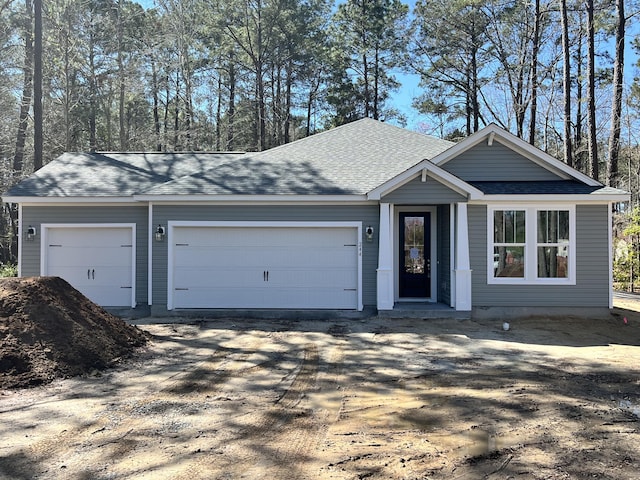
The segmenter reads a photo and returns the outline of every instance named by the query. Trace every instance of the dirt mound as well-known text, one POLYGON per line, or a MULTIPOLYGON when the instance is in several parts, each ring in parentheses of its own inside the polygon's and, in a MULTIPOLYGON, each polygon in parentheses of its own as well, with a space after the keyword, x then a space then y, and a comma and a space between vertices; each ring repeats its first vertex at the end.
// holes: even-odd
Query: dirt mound
POLYGON ((106 311, 92 302, 63 279, 56 277, 33 277, 29 278, 10 278, 0 279, 0 389, 22 388, 50 382, 55 378, 81 375, 113 365, 118 359, 131 353, 135 347, 143 345, 147 339, 147 334, 106 311))

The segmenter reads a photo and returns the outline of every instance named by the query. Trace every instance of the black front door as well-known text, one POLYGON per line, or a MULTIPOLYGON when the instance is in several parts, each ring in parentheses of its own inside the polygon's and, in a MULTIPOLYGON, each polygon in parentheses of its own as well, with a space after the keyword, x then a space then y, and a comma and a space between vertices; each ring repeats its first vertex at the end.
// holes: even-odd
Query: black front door
POLYGON ((399 214, 399 297, 410 298, 425 298, 430 297, 431 284, 430 231, 430 213, 422 213, 406 212, 399 214))

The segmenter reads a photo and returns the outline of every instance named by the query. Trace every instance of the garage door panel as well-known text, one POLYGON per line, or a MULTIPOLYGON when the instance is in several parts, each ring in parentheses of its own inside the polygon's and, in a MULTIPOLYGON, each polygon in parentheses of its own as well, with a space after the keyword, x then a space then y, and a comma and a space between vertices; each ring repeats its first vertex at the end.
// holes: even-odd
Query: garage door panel
POLYGON ((187 244, 194 246, 262 247, 266 245, 276 245, 285 243, 291 247, 322 247, 326 245, 326 240, 328 233, 336 243, 341 242, 349 244, 355 244, 357 240, 357 233, 356 229, 336 228, 283 228, 245 227, 241 228, 209 227, 180 227, 176 229, 173 237, 176 244, 187 244), (292 230, 295 230, 295 234, 291 235, 292 230))
POLYGON ((95 304, 106 306, 123 306, 131 304, 131 288, 119 287, 110 291, 106 291, 102 286, 92 285, 88 285, 83 288, 82 292, 86 297, 91 299, 95 304))
POLYGON ((255 266, 260 264, 264 259, 264 253, 256 248, 251 249, 244 247, 215 247, 211 246, 205 247, 201 246, 195 247, 190 245, 188 246, 176 246, 175 251, 175 261, 176 265, 180 265, 197 267, 202 265, 211 266, 225 266, 229 267, 236 266, 255 266))
POLYGON ((269 304, 277 305, 280 304, 286 304, 287 308, 312 309, 324 309, 328 308, 337 309, 353 309, 357 302, 357 293, 355 289, 349 290, 334 287, 320 288, 308 288, 300 287, 296 288, 278 287, 273 287, 268 290, 267 300, 269 304))
POLYGON ((327 285, 333 285, 340 288, 353 288, 357 283, 357 273, 352 269, 343 267, 337 268, 317 270, 311 270, 299 269, 291 270, 272 269, 268 270, 268 282, 270 286, 283 286, 288 285, 292 286, 301 285, 307 285, 311 288, 321 288, 327 285))
POLYGON ((354 309, 358 308, 358 266, 357 229, 353 227, 294 228, 288 227, 173 227, 173 292, 174 308, 321 308, 354 309))
POLYGON ((114 266, 130 268, 131 264, 131 248, 115 247, 66 247, 68 246, 56 247, 49 247, 49 258, 48 263, 50 267, 55 267, 68 265, 79 266, 90 266, 94 268, 106 266, 114 266), (99 248, 99 254, 96 253, 99 248))
POLYGON ((190 286, 209 287, 225 287, 229 285, 239 285, 238 288, 255 286, 258 287, 264 287, 265 280, 263 274, 266 269, 262 270, 258 270, 254 267, 245 268, 211 267, 204 266, 194 267, 189 266, 187 267, 176 267, 174 275, 174 284, 175 288, 185 288, 190 286))
POLYGON ((174 296, 176 305, 188 304, 190 308, 286 308, 309 309, 353 309, 357 302, 357 292, 353 289, 349 290, 334 288, 330 289, 288 288, 280 288, 276 287, 262 288, 222 287, 213 290, 202 287, 185 289, 176 289, 174 296), (243 296, 243 302, 239 305, 229 305, 229 299, 238 297, 243 296))
POLYGON ((200 286, 202 287, 176 288, 174 295, 175 306, 186 305, 190 308, 262 308, 266 302, 264 288, 239 287, 221 287, 213 289, 200 286), (228 303, 229 298, 238 298, 242 297, 244 302, 241 307, 235 306, 230 306, 228 303))
POLYGON ((52 228, 48 230, 48 240, 49 244, 63 244, 68 247, 111 247, 122 244, 131 245, 131 229, 114 227, 112 228, 66 227, 64 228, 52 228))

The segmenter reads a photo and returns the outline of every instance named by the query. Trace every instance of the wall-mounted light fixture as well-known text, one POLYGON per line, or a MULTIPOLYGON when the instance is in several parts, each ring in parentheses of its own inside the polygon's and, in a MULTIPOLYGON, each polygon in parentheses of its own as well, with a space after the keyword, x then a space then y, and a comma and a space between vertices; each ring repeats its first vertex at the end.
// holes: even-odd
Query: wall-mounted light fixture
POLYGON ((155 240, 161 242, 159 241, 163 241, 165 236, 165 229, 162 225, 158 225, 158 226, 155 231, 155 240))
POLYGON ((29 225, 26 230, 26 238, 28 241, 32 241, 34 240, 37 233, 36 227, 29 225))
POLYGON ((365 229, 365 234, 367 242, 371 242, 373 241, 374 229, 373 227, 369 225, 365 229))

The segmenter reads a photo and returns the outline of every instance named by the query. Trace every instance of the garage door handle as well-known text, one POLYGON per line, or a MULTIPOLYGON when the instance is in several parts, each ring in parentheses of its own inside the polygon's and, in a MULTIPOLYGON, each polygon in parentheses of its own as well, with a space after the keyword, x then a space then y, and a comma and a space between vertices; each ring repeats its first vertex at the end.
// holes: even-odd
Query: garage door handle
POLYGON ((93 268, 92 273, 92 279, 95 279, 95 271, 93 268))
POLYGON ((266 271, 266 280, 268 283, 269 279, 269 271, 266 271))
POLYGON ((91 279, 90 274, 90 269, 88 269, 87 272, 87 278, 90 279, 91 279))

